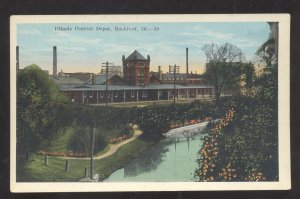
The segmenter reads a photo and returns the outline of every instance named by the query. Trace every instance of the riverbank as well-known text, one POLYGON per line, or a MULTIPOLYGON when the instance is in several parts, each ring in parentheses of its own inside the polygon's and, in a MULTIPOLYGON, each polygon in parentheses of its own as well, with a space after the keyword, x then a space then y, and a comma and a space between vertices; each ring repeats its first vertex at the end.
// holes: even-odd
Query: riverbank
MULTIPOLYGON (((121 147, 131 142, 139 137, 142 133, 142 132, 137 125, 133 125, 132 130, 133 128, 133 136, 130 138, 117 144, 109 144, 107 148, 109 149, 104 151, 106 152, 102 153, 99 153, 94 156, 94 160, 99 160, 107 157, 110 156, 116 152, 121 147)), ((88 160, 91 158, 89 157, 84 158, 68 157, 61 157, 64 159, 75 159, 88 160)))
MULTIPOLYGON (((85 166, 88 168, 88 177, 90 173, 90 160, 72 159, 68 160, 68 169, 69 170, 65 171, 65 162, 67 161, 58 157, 49 157, 47 166, 45 165, 44 156, 38 155, 32 155, 29 159, 23 166, 22 172, 17 172, 17 181, 22 182, 74 182, 78 181, 84 177, 85 166)), ((99 173, 99 181, 102 181, 112 174, 116 170, 123 168, 132 160, 139 156, 143 152, 156 143, 154 142, 146 141, 138 138, 126 144, 121 146, 118 150, 109 156, 94 161, 94 174, 99 173)))
MULTIPOLYGON (((120 123, 124 125, 134 121, 140 126, 143 131, 143 135, 132 141, 124 145, 120 146, 114 152, 99 159, 95 159, 94 166, 94 174, 98 174, 100 181, 107 178, 113 172, 124 167, 143 152, 156 143, 162 138, 162 133, 166 132, 170 127, 170 121, 181 121, 194 119, 195 114, 200 119, 212 115, 215 109, 210 104, 199 102, 194 102, 190 104, 179 104, 155 106, 151 107, 138 109, 120 108, 115 108, 95 107, 95 117, 102 129, 97 130, 102 133, 106 140, 110 140, 117 136, 121 127, 120 123), (158 140, 156 141, 149 141, 151 140, 158 140), (105 119, 103 115, 106 115, 105 119)), ((49 182, 54 181, 71 182, 75 182, 85 177, 85 168, 87 168, 88 177, 90 174, 90 158, 84 159, 69 159, 67 160, 60 157, 48 156, 47 164, 45 164, 45 157, 41 155, 32 155, 29 160, 22 165, 18 163, 17 181, 30 182, 49 182)), ((68 135, 66 133, 64 139, 61 139, 55 149, 66 150, 68 137, 72 136, 71 129, 68 135)), ((76 111, 79 113, 84 112, 85 108, 76 111)), ((105 150, 110 150, 108 146, 105 150)), ((107 153, 103 152, 102 155, 107 153)))

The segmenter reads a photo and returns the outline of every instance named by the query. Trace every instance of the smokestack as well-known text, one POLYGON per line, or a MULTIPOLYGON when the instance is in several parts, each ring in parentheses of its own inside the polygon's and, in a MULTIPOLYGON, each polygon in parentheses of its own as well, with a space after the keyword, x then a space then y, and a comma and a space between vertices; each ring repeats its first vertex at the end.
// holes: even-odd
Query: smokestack
POLYGON ((188 48, 186 48, 186 78, 188 78, 189 71, 188 66, 188 48))
POLYGON ((92 72, 91 74, 92 83, 94 86, 95 82, 95 76, 92 72))
POLYGON ((161 66, 158 66, 158 78, 161 79, 161 66))
POLYGON ((53 46, 53 76, 57 76, 57 50, 56 46, 53 46))
POLYGON ((19 68, 19 46, 16 46, 16 69, 18 72, 19 68))

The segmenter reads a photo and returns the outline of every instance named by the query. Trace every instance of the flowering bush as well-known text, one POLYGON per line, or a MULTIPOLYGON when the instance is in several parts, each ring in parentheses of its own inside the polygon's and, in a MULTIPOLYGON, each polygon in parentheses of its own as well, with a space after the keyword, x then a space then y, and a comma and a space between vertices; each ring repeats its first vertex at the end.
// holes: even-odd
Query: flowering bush
POLYGON ((125 140, 130 138, 132 136, 124 134, 123 136, 113 138, 109 141, 113 144, 116 144, 121 142, 125 140))
POLYGON ((263 181, 267 179, 265 178, 267 177, 263 176, 262 172, 260 172, 253 170, 255 171, 253 171, 250 173, 249 174, 246 178, 245 176, 245 180, 250 181, 263 181))
POLYGON ((205 121, 211 121, 212 119, 212 117, 206 117, 202 120, 198 119, 197 121, 197 119, 193 119, 185 121, 184 124, 184 126, 182 123, 178 122, 179 121, 170 124, 170 128, 172 129, 181 127, 189 125, 197 124, 205 121))
POLYGON ((231 166, 230 162, 226 167, 221 169, 222 173, 221 171, 218 175, 216 175, 216 171, 218 163, 219 155, 219 148, 218 144, 217 139, 221 132, 223 128, 227 126, 232 119, 234 115, 234 111, 232 107, 226 114, 226 116, 222 118, 215 124, 211 130, 211 135, 208 136, 204 138, 204 142, 202 147, 199 152, 199 153, 202 157, 198 160, 198 164, 201 165, 199 169, 196 170, 196 176, 197 176, 201 179, 199 180, 206 182, 225 179, 223 180, 232 180, 236 178, 235 169, 231 167, 231 166))
POLYGON ((203 145, 199 151, 198 168, 195 172, 195 179, 202 181, 274 181, 278 180, 278 135, 277 112, 268 105, 259 99, 243 97, 232 98, 230 106, 235 108, 229 110, 226 115, 212 125, 207 136, 203 140, 203 145))

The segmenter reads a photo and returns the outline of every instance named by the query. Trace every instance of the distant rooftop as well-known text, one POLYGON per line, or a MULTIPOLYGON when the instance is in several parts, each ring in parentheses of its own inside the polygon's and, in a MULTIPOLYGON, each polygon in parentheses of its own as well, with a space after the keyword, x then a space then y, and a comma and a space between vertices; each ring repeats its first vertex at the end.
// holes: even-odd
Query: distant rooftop
POLYGON ((54 76, 50 76, 50 79, 54 81, 54 82, 59 85, 61 84, 65 84, 63 85, 68 84, 66 85, 70 84, 75 85, 82 84, 85 82, 77 78, 71 77, 64 77, 54 76))
MULTIPOLYGON (((100 84, 105 84, 106 82, 106 74, 99 74, 95 76, 95 84, 102 85, 100 84)), ((116 75, 114 74, 108 74, 108 80, 109 80, 114 76, 116 75)), ((86 84, 92 84, 92 79, 90 79, 86 82, 84 83, 86 84)))
POLYGON ((79 72, 69 73, 63 72, 62 69, 59 73, 58 71, 58 77, 71 77, 79 79, 85 82, 86 81, 90 79, 91 75, 91 73, 87 72, 79 72))
MULTIPOLYGON (((188 73, 188 79, 201 79, 202 77, 202 75, 198 74, 194 74, 190 73, 189 75, 188 73)), ((162 74, 163 79, 169 78, 173 78, 174 76, 174 74, 172 73, 164 73, 166 74, 162 74)), ((181 78, 186 79, 187 76, 186 73, 176 73, 175 75, 177 79, 178 77, 181 78)))
MULTIPOLYGON (((149 85, 142 87, 138 86, 122 85, 112 85, 108 87, 108 90, 111 91, 115 91, 134 90, 172 90, 174 89, 174 85, 172 84, 149 84, 149 85)), ((106 86, 104 85, 88 85, 84 84, 86 85, 59 85, 61 91, 104 91, 106 90, 106 86)), ((213 86, 201 85, 189 85, 191 86, 176 85, 176 89, 178 90, 183 89, 202 88, 213 88, 213 86)))

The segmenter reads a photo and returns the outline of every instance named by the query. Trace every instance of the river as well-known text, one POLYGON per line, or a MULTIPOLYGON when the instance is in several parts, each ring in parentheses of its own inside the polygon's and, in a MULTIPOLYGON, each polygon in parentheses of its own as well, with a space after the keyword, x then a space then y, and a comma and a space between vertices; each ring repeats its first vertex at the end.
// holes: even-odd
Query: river
POLYGON ((134 160, 125 166, 125 168, 118 170, 111 174, 111 176, 104 181, 107 182, 188 182, 193 181, 193 174, 197 166, 196 160, 198 156, 198 152, 201 147, 203 142, 201 138, 205 135, 201 134, 198 134, 190 138, 180 138, 175 140, 175 138, 167 138, 163 140, 157 144, 141 154, 138 158, 134 160))

